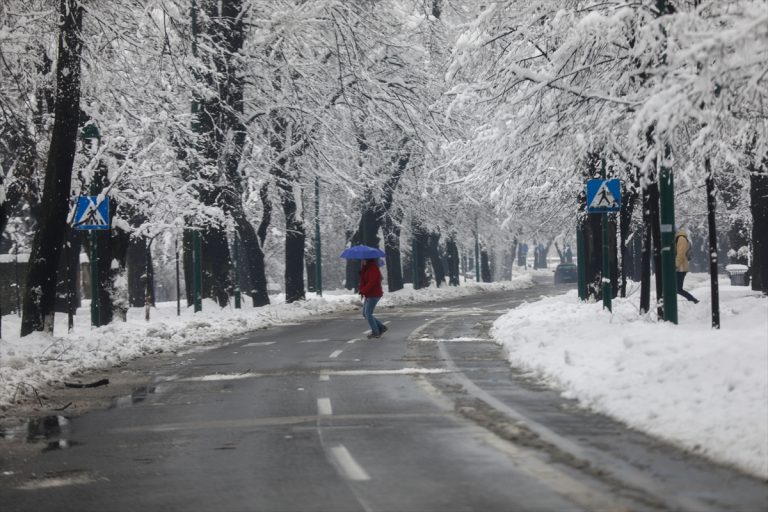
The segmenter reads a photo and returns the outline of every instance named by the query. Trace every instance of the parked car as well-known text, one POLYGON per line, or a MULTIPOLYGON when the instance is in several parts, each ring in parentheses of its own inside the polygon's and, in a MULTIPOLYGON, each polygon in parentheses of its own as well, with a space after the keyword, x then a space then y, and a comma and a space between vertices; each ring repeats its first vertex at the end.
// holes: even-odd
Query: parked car
POLYGON ((554 284, 573 283, 578 283, 578 274, 577 265, 572 263, 562 263, 558 264, 554 272, 554 284))

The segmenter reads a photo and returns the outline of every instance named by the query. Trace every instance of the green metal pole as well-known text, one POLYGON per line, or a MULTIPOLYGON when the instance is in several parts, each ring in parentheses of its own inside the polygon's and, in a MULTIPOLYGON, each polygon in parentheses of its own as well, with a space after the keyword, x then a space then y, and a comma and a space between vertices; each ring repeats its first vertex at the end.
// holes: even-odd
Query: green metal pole
MULTIPOLYGON (((602 267, 601 274, 602 286, 603 308, 612 311, 612 288, 610 272, 610 263, 609 259, 610 255, 609 228, 608 212, 601 214, 601 225, 602 231, 601 235, 602 241, 602 255, 601 253, 602 267)), ((605 161, 603 158, 601 168, 601 176, 604 181, 606 178, 606 172, 605 161)))
POLYGON ((239 263, 239 238, 235 232, 234 241, 234 269, 233 267, 234 275, 234 285, 235 305, 235 309, 241 309, 241 291, 240 286, 239 263))
POLYGON ((612 286, 610 272, 610 263, 609 259, 610 255, 609 230, 609 222, 608 213, 601 213, 602 241, 602 284, 603 308, 612 311, 612 286))
POLYGON ((318 296, 322 296, 323 292, 322 279, 322 254, 321 245, 320 222, 320 191, 319 178, 316 176, 315 183, 315 283, 316 292, 318 296))
POLYGON ((585 246, 583 230, 583 224, 585 221, 586 214, 580 213, 577 222, 576 236, 577 240, 577 263, 578 285, 578 295, 580 300, 584 301, 587 299, 586 278, 586 265, 585 246))
POLYGON ((674 229, 675 222, 674 215, 674 194, 673 173, 669 167, 662 165, 660 175, 660 208, 661 248, 663 303, 664 320, 677 324, 678 320, 677 295, 677 285, 675 264, 674 229))
POLYGON ((97 327, 101 326, 100 319, 99 295, 98 276, 99 278, 98 268, 98 238, 93 229, 90 233, 90 238, 91 252, 90 259, 91 281, 91 322, 92 326, 97 327))
POLYGON ((195 230, 193 233, 193 261, 194 309, 195 312, 202 311, 202 282, 201 239, 199 231, 195 230))

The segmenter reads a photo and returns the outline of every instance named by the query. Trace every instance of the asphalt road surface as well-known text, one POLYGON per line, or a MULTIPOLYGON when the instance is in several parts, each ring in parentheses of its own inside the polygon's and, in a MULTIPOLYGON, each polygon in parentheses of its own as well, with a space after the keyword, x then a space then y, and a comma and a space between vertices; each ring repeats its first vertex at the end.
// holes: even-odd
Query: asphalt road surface
POLYGON ((379 316, 390 328, 382 339, 367 340, 361 314, 344 313, 304 323, 261 330, 223 342, 214 349, 181 355, 153 370, 154 384, 115 401, 114 407, 75 418, 52 417, 30 429, 29 442, 40 441, 39 449, 24 460, 0 456, 0 509, 4 511, 367 511, 514 511, 768 511, 768 485, 679 450, 629 429, 606 417, 586 412, 529 376, 509 368, 501 348, 489 339, 488 329, 495 318, 515 305, 558 290, 545 284, 528 290, 487 294, 446 302, 379 310, 379 316))

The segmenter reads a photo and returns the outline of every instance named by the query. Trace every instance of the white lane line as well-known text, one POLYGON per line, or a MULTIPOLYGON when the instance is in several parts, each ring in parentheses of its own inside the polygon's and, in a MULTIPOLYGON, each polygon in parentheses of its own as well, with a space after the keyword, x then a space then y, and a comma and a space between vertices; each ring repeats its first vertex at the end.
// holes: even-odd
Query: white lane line
POLYGON ((326 374, 321 374, 319 377, 319 381, 329 381, 330 379, 330 375, 326 374))
POLYGON ((329 416, 333 414, 330 398, 318 398, 317 400, 318 414, 322 416, 323 415, 327 415, 329 416))
POLYGON ((312 339, 302 340, 298 342, 300 343, 318 343, 330 341, 330 339, 326 338, 322 339, 312 339))
POLYGON ((275 343, 274 341, 269 341, 271 342, 256 342, 248 343, 241 346, 246 347, 252 347, 263 346, 267 346, 271 345, 275 343))
POLYGON ((337 350, 330 354, 329 358, 336 358, 344 351, 340 350, 337 350))
POLYGON ((352 481, 367 481, 371 479, 369 475, 356 461, 349 452, 345 446, 341 445, 330 448, 330 453, 343 476, 352 481))
POLYGON ((348 341, 347 340, 347 344, 353 344, 357 342, 358 341, 360 340, 357 339, 352 339, 348 341))

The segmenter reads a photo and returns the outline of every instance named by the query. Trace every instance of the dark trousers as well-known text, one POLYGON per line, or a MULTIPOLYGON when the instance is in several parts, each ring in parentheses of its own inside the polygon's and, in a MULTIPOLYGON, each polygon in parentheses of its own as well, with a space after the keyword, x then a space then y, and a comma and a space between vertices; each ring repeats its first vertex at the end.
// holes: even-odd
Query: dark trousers
POLYGON ((677 293, 685 298, 689 301, 696 303, 699 301, 688 292, 683 289, 683 285, 687 272, 681 272, 677 271, 677 293))

